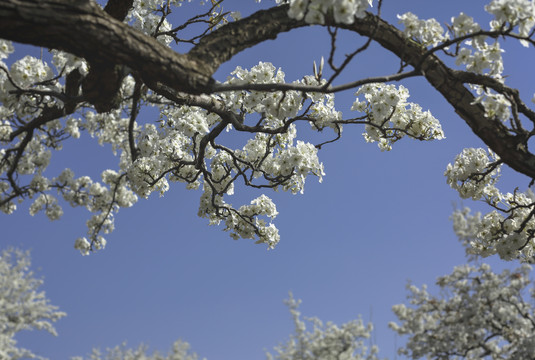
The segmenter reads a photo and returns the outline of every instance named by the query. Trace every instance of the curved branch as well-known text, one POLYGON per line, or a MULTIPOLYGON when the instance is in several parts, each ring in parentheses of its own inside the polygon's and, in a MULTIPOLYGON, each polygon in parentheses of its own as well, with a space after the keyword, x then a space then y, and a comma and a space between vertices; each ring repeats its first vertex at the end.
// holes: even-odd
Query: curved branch
MULTIPOLYGON (((492 150, 498 154, 503 161, 515 170, 530 177, 535 179, 535 156, 525 149, 525 137, 512 135, 509 129, 498 120, 490 119, 485 116, 485 110, 481 105, 474 102, 475 98, 471 91, 464 86, 466 79, 460 72, 450 69, 434 54, 429 55, 426 48, 415 43, 408 41, 402 32, 389 23, 368 13, 365 18, 359 19, 350 25, 339 24, 338 26, 358 33, 364 36, 372 36, 381 46, 395 54, 404 62, 414 67, 423 73, 426 79, 453 107, 458 115, 469 125, 473 132, 487 144, 492 150), (372 33, 375 23, 379 27, 372 33)), ((333 19, 328 19, 332 22, 327 25, 333 25, 333 19)))
POLYGON ((248 48, 270 39, 274 39, 281 33, 297 28, 309 25, 303 21, 298 21, 287 17, 288 5, 283 5, 264 10, 259 11, 247 17, 237 21, 229 23, 203 37, 199 42, 188 54, 189 56, 205 63, 213 74, 218 69, 221 64, 229 60, 238 53, 248 48))
MULTIPOLYGON (((479 137, 513 169, 535 179, 535 156, 524 149, 525 138, 521 136, 511 135, 510 130, 500 121, 487 118, 484 109, 480 104, 474 103, 475 97, 465 86, 467 76, 446 66, 436 55, 432 54, 424 47, 409 41, 400 30, 376 16, 368 13, 365 18, 357 19, 352 25, 336 24, 332 18, 327 17, 325 25, 343 28, 371 38, 383 47, 396 55, 404 62, 414 67, 416 72, 421 72, 429 83, 452 105, 457 113, 470 127, 475 134, 479 137)), ((190 51, 189 55, 205 60, 210 68, 214 69, 240 51, 268 39, 275 38, 279 33, 308 25, 303 22, 290 19, 287 15, 287 6, 280 6, 253 14, 249 17, 222 27, 204 38, 197 46, 190 51)), ((531 119, 531 113, 526 107, 523 112, 531 119)))
MULTIPOLYGON (((153 90, 161 83, 177 91, 193 94, 213 92, 214 84, 211 76, 221 64, 243 50, 269 39, 275 39, 279 33, 306 26, 305 22, 289 19, 285 5, 258 12, 246 18, 221 27, 203 38, 187 55, 179 54, 105 13, 97 4, 89 0, 5 0, 0 3, 0 38, 63 50, 85 58, 99 62, 105 61, 130 67, 153 90)), ((525 149, 525 137, 517 135, 512 135, 509 128, 499 121, 487 118, 484 109, 480 104, 474 103, 475 97, 465 86, 466 79, 448 67, 434 54, 429 54, 425 47, 407 40, 403 33, 392 25, 372 14, 368 14, 363 19, 357 19, 352 25, 336 24, 331 17, 326 17, 326 26, 334 26, 355 32, 372 39, 423 74, 429 83, 440 92, 477 135, 513 169, 535 179, 535 156, 525 149)))
POLYGON ((202 61, 175 52, 154 39, 115 19, 99 7, 94 1, 88 0, 2 0, 0 4, 0 38, 33 45, 62 50, 84 58, 90 62, 126 65, 140 76, 151 89, 158 81, 176 90, 194 93, 199 93, 210 90, 213 81, 211 73, 202 61))

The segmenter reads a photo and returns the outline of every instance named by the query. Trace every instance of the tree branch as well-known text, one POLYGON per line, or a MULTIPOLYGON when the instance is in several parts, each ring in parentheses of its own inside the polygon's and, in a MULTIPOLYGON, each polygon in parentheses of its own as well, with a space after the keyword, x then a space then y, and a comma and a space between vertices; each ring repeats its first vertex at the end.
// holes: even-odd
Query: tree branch
MULTIPOLYGON (((187 55, 179 54, 105 13, 97 4, 89 0, 5 0, 0 3, 0 38, 63 50, 93 61, 125 65, 132 69, 152 90, 163 84, 176 91, 194 94, 213 92, 214 84, 211 76, 220 65, 245 49, 267 40, 276 38, 279 33, 308 25, 301 21, 288 18, 286 5, 260 11, 244 19, 226 25, 205 36, 187 55)), ((501 122, 485 117, 485 110, 480 104, 474 103, 475 97, 465 86, 466 78, 459 77, 459 73, 449 68, 433 54, 429 54, 425 47, 409 41, 402 32, 375 15, 369 14, 364 18, 358 19, 352 24, 336 24, 332 17, 326 16, 326 26, 333 26, 349 30, 372 39, 423 74, 429 83, 438 90, 477 135, 513 169, 535 179, 535 156, 525 149, 525 137, 511 134, 510 129, 501 122)))
POLYGON ((151 88, 160 82, 174 89, 187 92, 198 93, 209 91, 213 82, 212 73, 201 60, 177 53, 159 42, 155 39, 136 30, 109 15, 92 0, 5 0, 0 3, 0 38, 33 45, 62 50, 84 58, 90 62, 126 65, 140 76, 147 85, 151 88))
MULTIPOLYGON (((415 43, 409 42, 402 32, 381 19, 377 19, 374 15, 368 14, 365 18, 356 20, 352 25, 339 24, 338 26, 358 33, 364 36, 370 36, 382 46, 396 55, 404 62, 423 72, 426 79, 454 108, 456 113, 469 125, 473 132, 487 144, 492 150, 498 154, 503 161, 515 170, 531 178, 535 178, 535 156, 524 148, 526 138, 510 134, 510 129, 498 120, 490 119, 485 116, 485 110, 480 104, 474 103, 476 97, 464 85, 466 78, 459 75, 457 71, 450 69, 435 54, 428 54, 426 48, 415 43), (373 28, 377 24, 377 31, 373 28)), ((333 19, 329 19, 328 25, 334 26, 333 19)))
POLYGON ((281 33, 297 28, 309 25, 303 21, 298 21, 287 17, 288 5, 283 5, 264 10, 259 11, 243 19, 229 23, 203 37, 199 42, 188 54, 192 58, 202 61, 207 65, 213 74, 221 64, 229 60, 238 53, 248 48, 270 39, 274 39, 281 33))

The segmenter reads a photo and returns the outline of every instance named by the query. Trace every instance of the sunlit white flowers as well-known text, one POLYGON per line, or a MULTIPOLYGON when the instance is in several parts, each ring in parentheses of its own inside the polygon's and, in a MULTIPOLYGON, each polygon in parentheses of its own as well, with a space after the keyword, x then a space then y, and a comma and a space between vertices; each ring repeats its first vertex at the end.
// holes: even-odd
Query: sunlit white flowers
MULTIPOLYGON (((83 207, 90 212, 87 234, 75 241, 75 246, 83 255, 106 246, 105 235, 115 230, 114 218, 118 211, 154 194, 165 195, 174 183, 183 183, 187 189, 201 191, 198 214, 210 223, 223 225, 233 238, 253 239, 272 249, 280 239, 274 220, 277 214, 275 205, 266 194, 255 194, 241 204, 233 205, 232 196, 244 186, 262 190, 281 190, 296 194, 303 193, 308 176, 314 176, 321 182, 325 173, 319 149, 341 138, 345 126, 364 125, 364 139, 377 144, 381 150, 391 150, 394 143, 405 137, 426 141, 444 139, 444 133, 438 119, 419 105, 408 101, 409 92, 406 86, 366 79, 356 91, 351 115, 343 114, 335 103, 336 84, 327 77, 336 71, 337 55, 321 62, 320 71, 315 64, 313 73, 290 82, 282 69, 264 60, 248 69, 238 66, 223 83, 218 83, 213 94, 173 94, 174 99, 140 83, 137 74, 125 74, 118 95, 123 100, 119 108, 100 114, 83 101, 83 88, 77 93, 65 94, 66 77, 70 72, 82 78, 92 69, 86 60, 52 49, 51 56, 40 58, 27 55, 0 66, 0 211, 10 214, 17 210, 18 200, 28 200, 31 216, 43 211, 50 220, 60 219, 66 204, 83 207), (78 140, 85 132, 118 157, 114 169, 101 169, 101 180, 66 169, 53 175, 49 167, 55 151, 61 151, 65 139, 78 140), (157 111, 133 117, 136 83, 140 85, 137 106, 150 105, 157 111), (61 109, 73 98, 81 101, 72 113, 64 114, 61 109), (47 120, 50 111, 57 111, 57 117, 47 120), (38 119, 38 127, 25 128, 38 119)), ((534 3, 526 0, 493 0, 485 8, 493 17, 490 31, 501 32, 503 36, 493 36, 465 12, 453 17, 446 30, 436 19, 423 20, 410 12, 398 16, 405 38, 401 44, 426 52, 428 56, 449 56, 452 64, 497 84, 505 84, 503 37, 529 44, 534 22, 534 3)), ((502 193, 496 186, 502 160, 485 150, 468 148, 446 170, 447 183, 464 198, 483 199, 495 210, 487 215, 470 218, 470 248, 480 254, 498 254, 507 259, 521 257, 527 261, 533 251, 532 239, 535 229, 531 213, 534 205, 529 192, 502 193)), ((365 16, 372 0, 287 0, 289 18, 313 24, 337 23, 347 25, 365 16)), ((173 27, 167 14, 171 6, 182 6, 183 0, 136 0, 124 22, 168 45, 173 40, 180 43, 177 33, 181 27, 173 27)), ((505 126, 518 119, 518 104, 497 86, 482 86, 476 82, 465 86, 473 93, 472 105, 481 107, 489 121, 498 121, 505 126)), ((205 14, 208 34, 224 22, 215 9, 220 5, 212 1, 213 8, 205 14)), ((14 53, 12 42, 0 40, 0 62, 14 53)), ((460 224, 462 215, 455 215, 460 224)))
POLYGON ((398 322, 392 322, 389 326, 399 334, 408 336, 408 341, 398 352, 413 359, 425 357, 432 359, 450 358, 481 359, 486 357, 497 359, 530 359, 535 353, 535 315, 533 311, 533 293, 528 295, 527 288, 531 283, 529 276, 531 268, 525 265, 512 271, 506 270, 501 273, 494 273, 486 263, 478 266, 466 265, 456 267, 452 274, 437 278, 437 284, 440 289, 440 296, 433 296, 424 284, 421 288, 408 284, 409 294, 408 298, 410 305, 400 304, 392 308, 398 318, 398 322))
POLYGON ((325 323, 316 317, 303 319, 299 310, 300 300, 295 299, 290 292, 290 297, 285 302, 289 309, 294 323, 295 333, 291 335, 287 342, 275 347, 275 354, 267 353, 267 360, 292 360, 296 359, 309 360, 321 359, 330 360, 377 360, 378 347, 374 345, 369 348, 365 345, 373 330, 373 325, 369 322, 366 326, 361 319, 354 320, 339 326, 331 322, 325 323), (311 324, 311 328, 306 327, 311 324))
MULTIPOLYGON (((518 28, 518 35, 521 37, 527 38, 530 34, 535 24, 535 5, 533 1, 525 0, 494 0, 485 6, 485 10, 495 16, 490 25, 494 29, 499 29, 505 27, 518 28)), ((529 43, 525 40, 521 40, 522 45, 528 47, 529 43)))
POLYGON ((440 42, 444 41, 447 37, 441 25, 435 19, 421 20, 417 16, 410 12, 398 16, 399 21, 404 27, 404 32, 407 37, 414 39, 421 43, 422 45, 426 46, 430 45, 435 46, 440 42))
POLYGON ((63 312, 58 311, 56 306, 51 305, 49 300, 43 291, 38 291, 44 281, 37 278, 30 268, 31 263, 29 253, 14 249, 5 249, 0 254, 0 359, 41 358, 29 350, 18 346, 15 338, 16 334, 23 330, 44 330, 53 335, 58 335, 52 323, 67 315, 63 312))
POLYGON ((381 150, 391 150, 392 144, 404 137, 406 135, 421 140, 439 140, 444 138, 444 134, 438 120, 432 116, 429 111, 423 111, 419 105, 407 102, 409 95, 408 90, 402 86, 389 85, 380 83, 373 83, 361 87, 356 93, 357 96, 363 95, 366 101, 361 101, 357 98, 352 107, 352 110, 366 113, 369 122, 366 126, 366 133, 363 134, 367 142, 377 142, 381 150))
POLYGON ((535 230, 535 220, 533 213, 535 206, 535 197, 532 191, 521 192, 517 189, 512 193, 502 193, 496 186, 500 173, 501 162, 492 152, 488 153, 483 149, 472 149, 464 149, 461 154, 457 156, 454 163, 448 165, 445 174, 451 187, 457 190, 461 197, 482 200, 495 209, 484 215, 480 213, 472 214, 468 208, 456 211, 452 217, 455 231, 460 240, 466 245, 468 253, 486 256, 497 254, 505 260, 519 259, 526 262, 534 262, 535 248, 534 238, 535 230))

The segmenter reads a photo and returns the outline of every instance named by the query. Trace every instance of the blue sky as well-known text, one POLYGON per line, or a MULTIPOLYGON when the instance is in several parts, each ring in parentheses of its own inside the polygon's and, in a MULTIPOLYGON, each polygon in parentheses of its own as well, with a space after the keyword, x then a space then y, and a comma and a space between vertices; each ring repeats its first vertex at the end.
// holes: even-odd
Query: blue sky
MULTIPOLYGON (((381 356, 394 359, 395 345, 403 344, 387 327, 388 321, 395 320, 390 307, 405 300, 405 285, 409 279, 417 285, 434 283, 436 277, 450 272, 454 266, 465 262, 464 250, 454 235, 449 217, 455 206, 462 206, 460 199, 448 186, 443 175, 446 166, 465 147, 484 146, 440 95, 420 78, 403 82, 411 94, 410 101, 419 103, 441 121, 446 140, 425 143, 406 139, 395 144, 392 152, 381 152, 375 144, 366 144, 362 137, 363 127, 345 127, 342 140, 320 150, 320 160, 324 162, 326 174, 322 185, 310 176, 303 195, 267 193, 276 202, 279 213, 276 223, 282 240, 275 250, 267 251, 265 247, 246 240, 233 241, 220 227, 211 227, 196 215, 200 194, 177 184, 162 198, 155 196, 119 213, 116 219, 116 229, 108 238, 107 249, 83 258, 73 247, 74 239, 85 234, 86 211, 66 208, 61 221, 49 222, 42 213, 30 218, 24 205, 13 216, 1 215, 2 247, 15 246, 32 250, 33 266, 44 279, 47 297, 69 315, 57 323, 58 338, 37 332, 22 333, 18 338, 22 345, 52 359, 65 359, 75 355, 85 355, 94 347, 111 347, 126 341, 131 347, 143 342, 153 350, 167 351, 175 339, 187 340, 199 355, 213 360, 264 359, 264 352, 285 339, 293 330, 289 314, 282 302, 290 290, 303 301, 302 314, 342 323, 362 315, 363 320, 375 322, 373 341, 379 346, 381 356)), ((292 32, 248 50, 222 66, 216 75, 222 82, 235 66, 250 67, 261 61, 269 61, 284 70, 288 82, 311 73, 312 61, 328 55, 329 38, 324 28, 310 28, 292 32)), ((462 11, 473 16, 485 27, 491 17, 483 11, 484 1, 402 1, 384 0, 382 14, 388 21, 396 23, 395 14, 411 11, 422 18, 435 17, 442 23, 462 11)), ((71 167, 78 175, 95 174, 117 163, 108 150, 86 135, 80 141, 66 144, 64 150, 54 155, 52 169, 71 167)), ((533 50, 507 43, 504 58, 508 84, 522 90, 526 101, 532 97, 533 73, 524 71, 533 61, 533 50)), ((339 82, 396 72, 400 61, 374 44, 345 74, 339 82)), ((241 11, 244 16, 272 2, 225 1, 225 9, 241 11)), ((511 191, 516 185, 524 190, 529 181, 505 171, 502 189, 511 191)), ((364 41, 354 34, 342 34, 339 54, 349 52, 364 41)), ((353 90, 336 95, 338 107, 347 117, 354 97, 353 90)), ((246 203, 260 194, 247 190, 228 199, 235 205, 246 203)), ((513 266, 492 258, 487 261, 500 267, 513 266)), ((146 112, 144 121, 156 120, 153 113, 146 112)), ((466 200, 463 205, 486 209, 466 200)), ((301 132, 305 138, 310 134, 304 126, 301 132)), ((196 5, 190 4, 182 11, 189 11, 196 5)), ((13 56, 23 55, 22 46, 13 56)))

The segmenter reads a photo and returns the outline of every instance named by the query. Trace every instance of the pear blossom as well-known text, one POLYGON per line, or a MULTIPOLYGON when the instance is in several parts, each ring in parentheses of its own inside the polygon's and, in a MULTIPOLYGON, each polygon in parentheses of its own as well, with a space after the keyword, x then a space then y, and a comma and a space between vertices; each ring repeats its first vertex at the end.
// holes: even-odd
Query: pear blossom
POLYGON ((38 358, 43 359, 28 349, 22 348, 17 344, 15 337, 18 333, 24 330, 44 330, 53 335, 58 335, 52 324, 66 315, 66 314, 50 303, 44 292, 39 290, 44 281, 37 278, 30 268, 31 262, 29 252, 11 248, 0 251, 0 359, 38 358))
POLYGON ((407 343, 398 350, 399 354, 415 359, 423 357, 429 358, 474 359, 490 358, 501 359, 528 359, 534 357, 535 341, 534 332, 535 320, 533 308, 533 292, 529 296, 525 290, 531 283, 530 276, 531 266, 524 265, 514 270, 505 270, 500 273, 493 272, 488 264, 466 265, 455 267, 451 274, 439 277, 436 283, 440 290, 440 296, 433 296, 425 285, 419 288, 411 283, 407 287, 409 292, 408 299, 409 305, 401 304, 393 306, 393 310, 399 322, 391 322, 390 327, 400 335, 408 337, 407 343))
MULTIPOLYGON (((402 72, 377 79, 368 78, 340 86, 336 82, 347 64, 338 67, 334 31, 331 58, 300 78, 288 80, 284 70, 262 60, 250 68, 236 67, 223 82, 213 84, 213 91, 198 93, 167 88, 159 82, 153 83, 126 66, 120 66, 116 108, 101 113, 94 108, 86 92, 87 78, 98 66, 72 54, 54 49, 49 56, 38 57, 27 55, 0 64, 0 211, 10 214, 17 210, 18 201, 27 200, 30 214, 35 215, 42 211, 51 221, 60 218, 66 205, 85 208, 89 213, 86 234, 74 242, 83 255, 105 247, 107 235, 115 229, 114 219, 120 209, 133 206, 140 197, 163 196, 178 182, 187 189, 200 191, 198 214, 213 225, 219 224, 234 238, 252 239, 272 249, 281 238, 274 222, 277 212, 267 194, 255 194, 241 204, 232 205, 235 194, 243 186, 302 194, 311 175, 321 181, 325 175, 320 148, 341 138, 347 126, 362 125, 364 140, 387 152, 404 137, 425 141, 445 139, 440 121, 430 111, 410 101, 408 87, 390 82, 409 76, 422 76, 418 69, 402 73, 409 64, 402 60, 402 72), (49 168, 56 151, 61 151, 65 140, 74 141, 82 137, 84 132, 111 151, 118 161, 113 169, 101 169, 101 180, 66 169, 55 173, 49 168), (351 108, 353 119, 339 109, 335 93, 359 85, 351 108), (79 84, 74 93, 65 94, 68 77, 79 84), (140 116, 137 109, 150 106, 154 111, 140 116)), ((465 12, 451 18, 447 30, 435 19, 422 20, 411 11, 397 16, 406 40, 398 45, 422 50, 427 56, 450 57, 452 75, 463 74, 468 80, 472 74, 475 84, 462 80, 471 94, 470 105, 482 109, 490 125, 496 122, 514 132, 523 133, 519 111, 529 114, 529 109, 518 101, 507 88, 503 57, 504 38, 531 44, 534 21, 534 2, 526 0, 492 0, 484 9, 494 17, 488 30, 465 12)), ((471 222, 472 233, 466 243, 475 254, 498 254, 505 259, 521 258, 528 262, 533 250, 531 236, 533 229, 530 209, 534 207, 529 191, 502 192, 497 186, 502 160, 485 150, 466 148, 445 171, 447 183, 464 198, 481 199, 493 207, 493 211, 471 222)), ((204 25, 206 31, 189 41, 178 36, 185 27, 172 25, 171 9, 187 3, 182 0, 135 0, 123 22, 165 44, 189 42, 194 46, 229 20, 215 1, 207 13, 182 25, 204 25)), ((290 0, 275 2, 287 4, 289 18, 312 24, 318 24, 351 31, 356 19, 376 16, 366 13, 374 3, 370 0, 290 0)), ((14 48, 10 41, 0 39, 0 62, 12 55, 14 48)), ((527 151, 527 143, 518 143, 518 151, 527 151)), ((345 58, 350 62, 364 47, 345 58)), ((384 23, 394 32, 395 26, 384 23)))

